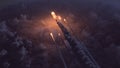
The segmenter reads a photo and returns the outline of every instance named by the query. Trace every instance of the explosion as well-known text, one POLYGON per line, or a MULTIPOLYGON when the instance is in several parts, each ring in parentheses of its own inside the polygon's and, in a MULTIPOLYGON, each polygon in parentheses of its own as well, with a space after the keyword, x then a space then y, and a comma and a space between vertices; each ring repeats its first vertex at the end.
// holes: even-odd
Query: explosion
POLYGON ((57 17, 54 11, 52 11, 51 14, 54 20, 55 19, 56 21, 57 17))
MULTIPOLYGON (((55 15, 57 14, 53 11, 52 10, 51 14, 54 20, 55 19, 57 21, 62 21, 62 17, 58 15, 55 15)), ((64 19, 63 20, 64 22, 64 19)), ((65 18, 65 20, 66 20, 66 19, 65 18)))

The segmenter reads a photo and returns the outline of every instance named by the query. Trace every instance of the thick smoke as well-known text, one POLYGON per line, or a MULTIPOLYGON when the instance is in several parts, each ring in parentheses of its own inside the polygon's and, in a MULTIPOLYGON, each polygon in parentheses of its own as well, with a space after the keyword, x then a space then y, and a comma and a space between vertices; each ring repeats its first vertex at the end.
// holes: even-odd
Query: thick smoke
MULTIPOLYGON (((67 23, 63 23, 75 37, 84 43, 88 48, 98 63, 103 68, 119 68, 120 66, 120 58, 119 60, 120 52, 119 54, 120 44, 120 30, 120 9, 119 5, 120 1, 118 0, 105 0, 107 1, 101 0, 52 0, 30 0, 26 1, 22 1, 18 3, 5 8, 0 10, 0 17, 1 17, 0 21, 6 21, 6 23, 9 27, 9 31, 10 30, 25 38, 32 40, 35 46, 33 49, 33 53, 32 58, 33 58, 33 62, 31 63, 32 67, 41 67, 46 68, 50 66, 53 68, 57 67, 57 68, 62 66, 61 61, 57 63, 58 62, 56 61, 61 59, 59 57, 53 54, 58 54, 54 51, 56 51, 54 47, 55 46, 49 34, 51 32, 53 32, 57 40, 62 42, 58 42, 58 44, 64 45, 63 42, 57 38, 57 34, 60 32, 61 33, 60 29, 58 27, 55 23, 55 22, 50 15, 50 11, 54 11, 58 14, 67 19, 67 23), (43 58, 44 59, 39 59, 39 58, 43 58), (42 56, 40 55, 38 54, 42 54, 42 56), (55 60, 51 59, 55 58, 55 60), (71 30, 72 27, 72 32, 71 30), (40 53, 37 52, 42 52, 40 53)), ((67 60, 69 68, 77 68, 76 66, 80 67, 80 66, 76 59, 72 55, 69 59, 70 52, 69 54, 66 49, 63 46, 63 50, 66 61, 67 60)), ((7 53, 7 51, 3 49, 0 53, 0 55, 3 55, 7 53)), ((23 55, 24 47, 21 47, 22 52, 21 52, 23 55)), ((11 65, 7 62, 5 62, 5 65, 11 65)), ((4 25, 0 27, 6 27, 4 25)))

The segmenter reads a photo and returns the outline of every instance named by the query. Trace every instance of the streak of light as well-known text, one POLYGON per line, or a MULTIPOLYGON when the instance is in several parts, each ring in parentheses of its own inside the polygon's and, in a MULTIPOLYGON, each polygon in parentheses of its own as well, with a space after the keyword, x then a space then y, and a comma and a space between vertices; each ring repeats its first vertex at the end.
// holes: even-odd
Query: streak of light
POLYGON ((51 13, 51 14, 53 18, 54 19, 58 21, 61 21, 62 19, 62 17, 57 15, 56 14, 53 10, 51 13))
POLYGON ((55 40, 55 39, 52 32, 51 34, 50 32, 50 35, 53 40, 54 42, 55 40))
POLYGON ((53 10, 51 13, 51 14, 54 20, 55 19, 56 21, 57 17, 57 16, 53 10))
POLYGON ((64 68, 68 68, 63 56, 59 46, 58 45, 55 40, 53 33, 50 33, 50 37, 51 36, 53 40, 56 45, 57 50, 62 61, 64 65, 64 68))

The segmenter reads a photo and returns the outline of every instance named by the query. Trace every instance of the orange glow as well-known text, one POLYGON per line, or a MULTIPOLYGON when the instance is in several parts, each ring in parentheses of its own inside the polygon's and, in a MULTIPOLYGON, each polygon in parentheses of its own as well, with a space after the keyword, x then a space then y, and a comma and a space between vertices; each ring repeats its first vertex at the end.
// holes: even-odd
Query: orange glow
POLYGON ((53 40, 54 42, 55 40, 55 39, 52 32, 51 34, 50 32, 50 35, 53 40))
POLYGON ((53 19, 61 21, 62 19, 62 17, 61 16, 57 16, 55 12, 53 11, 52 10, 51 14, 53 18, 53 19))
POLYGON ((62 20, 61 16, 58 16, 58 20, 62 20))
POLYGON ((53 11, 52 10, 51 15, 55 15, 55 12, 53 11))
POLYGON ((64 19, 64 22, 66 22, 66 19, 64 19))
POLYGON ((55 13, 55 12, 52 11, 51 14, 54 19, 57 19, 57 17, 55 13))
POLYGON ((58 32, 58 36, 61 36, 60 32, 59 34, 58 32))

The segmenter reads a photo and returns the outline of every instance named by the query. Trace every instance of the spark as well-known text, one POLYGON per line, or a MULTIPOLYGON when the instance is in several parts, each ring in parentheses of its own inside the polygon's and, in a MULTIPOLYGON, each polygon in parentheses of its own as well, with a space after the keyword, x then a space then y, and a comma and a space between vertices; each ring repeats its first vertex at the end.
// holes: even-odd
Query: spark
POLYGON ((55 15, 55 12, 53 11, 50 13, 53 15, 55 15))
POLYGON ((62 20, 61 16, 58 16, 58 20, 62 20))
POLYGON ((57 19, 57 16, 53 10, 51 13, 51 14, 53 18, 53 19, 57 19))
POLYGON ((66 22, 66 19, 64 19, 64 22, 66 22))
POLYGON ((50 32, 50 35, 53 40, 54 42, 55 40, 55 39, 52 32, 51 34, 50 32))

